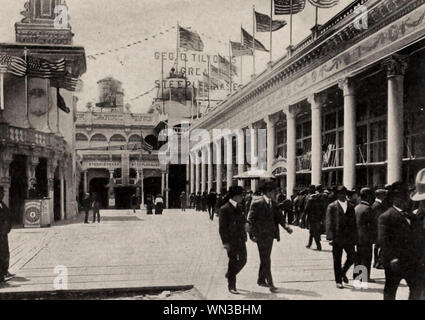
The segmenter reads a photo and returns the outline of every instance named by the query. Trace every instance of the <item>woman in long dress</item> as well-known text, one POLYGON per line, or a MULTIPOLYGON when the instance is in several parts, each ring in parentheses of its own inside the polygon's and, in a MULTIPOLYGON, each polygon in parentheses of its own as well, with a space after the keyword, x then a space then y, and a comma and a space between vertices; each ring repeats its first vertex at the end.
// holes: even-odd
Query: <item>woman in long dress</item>
POLYGON ((162 215, 163 210, 164 206, 163 199, 161 195, 158 195, 155 200, 155 215, 162 215))

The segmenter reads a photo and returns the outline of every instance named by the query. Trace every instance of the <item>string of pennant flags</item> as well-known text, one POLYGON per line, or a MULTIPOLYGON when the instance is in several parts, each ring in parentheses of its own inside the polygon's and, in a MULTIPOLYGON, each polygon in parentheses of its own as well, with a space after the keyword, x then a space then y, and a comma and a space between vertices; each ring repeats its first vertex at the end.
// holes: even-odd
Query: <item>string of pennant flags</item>
POLYGON ((137 96, 130 99, 128 100, 131 102, 139 99, 151 93, 156 89, 158 88, 154 87, 149 90, 137 96))

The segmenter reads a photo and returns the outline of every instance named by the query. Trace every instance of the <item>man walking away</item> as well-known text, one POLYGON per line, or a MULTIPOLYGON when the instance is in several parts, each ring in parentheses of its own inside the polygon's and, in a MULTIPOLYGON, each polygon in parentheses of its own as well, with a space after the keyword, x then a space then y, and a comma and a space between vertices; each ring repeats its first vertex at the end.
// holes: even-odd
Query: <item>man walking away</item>
POLYGON ((5 277, 14 276, 8 273, 9 266, 10 254, 9 250, 8 235, 10 233, 12 224, 12 218, 10 212, 8 208, 3 201, 4 195, 4 188, 0 185, 0 288, 6 286, 5 277))
MULTIPOLYGON (((366 267, 367 271, 367 281, 370 282, 376 282, 371 279, 371 266, 372 260, 373 238, 374 232, 373 228, 373 224, 374 218, 371 205, 374 200, 374 196, 373 191, 369 188, 363 188, 360 192, 360 203, 355 208, 356 222, 358 234, 357 255, 356 267, 358 265, 366 267)), ((358 274, 354 274, 354 278, 357 278, 358 274)))
POLYGON ((322 250, 321 241, 321 235, 322 213, 323 208, 320 196, 321 187, 320 185, 315 188, 315 192, 308 197, 305 209, 306 220, 309 228, 309 240, 306 248, 311 248, 312 243, 314 238, 317 249, 316 247, 317 252, 322 250))
POLYGON ((290 234, 292 233, 292 229, 286 225, 284 217, 276 201, 276 196, 279 188, 275 182, 267 182, 264 186, 264 195, 253 199, 248 215, 249 231, 251 240, 257 243, 260 259, 260 263, 259 274, 257 283, 259 286, 268 287, 272 293, 277 291, 277 289, 274 285, 271 272, 271 255, 274 239, 280 242, 279 228, 279 224, 290 234))
POLYGON ((98 223, 100 223, 100 202, 96 193, 93 193, 92 202, 91 206, 93 211, 93 223, 95 223, 97 218, 98 223))
POLYGON ((207 203, 209 216, 211 221, 213 221, 214 217, 214 212, 216 204, 217 199, 217 195, 213 189, 211 189, 210 192, 207 197, 207 203))
POLYGON ((246 264, 247 260, 247 253, 246 244, 247 238, 245 229, 246 223, 246 219, 240 206, 243 198, 243 188, 239 186, 232 186, 229 191, 230 200, 221 207, 219 213, 219 232, 223 245, 227 252, 229 260, 226 276, 228 283, 228 289, 230 293, 235 294, 239 293, 236 288, 236 277, 246 264))
POLYGON ((388 196, 393 206, 379 217, 378 224, 378 243, 382 250, 385 275, 384 300, 395 300, 398 287, 402 279, 405 279, 410 290, 409 300, 416 300, 420 298, 423 281, 423 266, 422 262, 423 252, 423 245, 417 242, 418 237, 415 216, 409 212, 410 203, 408 187, 402 182, 395 182, 390 186, 388 196))
POLYGON ((186 210, 186 201, 187 201, 186 197, 186 193, 183 191, 180 196, 179 199, 180 197, 180 203, 182 212, 185 212, 186 210))
POLYGON ((379 269, 384 269, 381 257, 380 251, 381 251, 377 242, 378 230, 378 219, 388 208, 385 207, 384 202, 387 195, 387 190, 383 189, 377 189, 375 192, 375 197, 376 195, 375 201, 372 205, 372 211, 374 218, 374 224, 373 228, 374 234, 373 239, 375 244, 374 247, 374 268, 379 269))
POLYGON ((337 200, 330 204, 327 209, 326 216, 326 235, 330 245, 333 246, 332 252, 333 256, 334 271, 337 288, 342 289, 344 288, 342 282, 349 283, 346 273, 354 263, 355 259, 355 245, 357 241, 357 236, 355 212, 353 207, 347 200, 347 188, 340 186, 336 188, 337 200), (347 259, 343 267, 341 266, 343 250, 347 255, 347 259))

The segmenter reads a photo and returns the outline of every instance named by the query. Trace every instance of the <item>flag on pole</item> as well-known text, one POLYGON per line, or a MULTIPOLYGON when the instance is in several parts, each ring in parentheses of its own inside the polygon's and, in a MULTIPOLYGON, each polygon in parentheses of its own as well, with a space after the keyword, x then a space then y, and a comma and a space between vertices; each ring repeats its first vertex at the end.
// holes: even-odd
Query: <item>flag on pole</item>
POLYGON ((27 75, 34 77, 43 78, 59 78, 64 76, 66 71, 66 63, 65 59, 61 59, 56 61, 50 61, 43 59, 30 56, 27 59, 27 75))
POLYGON ((227 82, 229 82, 229 79, 228 70, 226 74, 225 72, 227 71, 218 68, 213 65, 211 65, 210 68, 211 79, 215 78, 214 77, 220 80, 227 82))
POLYGON ((248 48, 242 45, 242 43, 230 41, 232 52, 232 56, 234 57, 238 57, 248 55, 246 56, 251 56, 253 55, 252 48, 248 48))
POLYGON ((188 50, 195 51, 203 51, 204 49, 204 44, 200 36, 195 32, 193 32, 179 26, 179 41, 180 47, 188 50))
POLYGON ((316 7, 321 8, 330 8, 339 4, 339 0, 309 0, 310 4, 311 4, 316 7))
POLYGON ((275 12, 276 15, 283 15, 296 14, 304 10, 305 6, 305 0, 274 0, 274 4, 275 12), (291 7, 291 3, 292 5, 292 10, 291 7))
MULTIPOLYGON (((252 48, 254 43, 254 39, 247 31, 242 28, 243 44, 245 47, 252 48)), ((255 39, 255 49, 260 51, 269 52, 261 42, 255 39)))
POLYGON ((237 72, 237 67, 234 65, 228 60, 220 55, 218 55, 219 59, 219 62, 220 70, 223 70, 227 76, 229 73, 229 68, 231 69, 232 73, 232 75, 238 75, 237 72))
POLYGON ((268 15, 260 13, 256 11, 255 10, 256 22, 256 31, 259 32, 270 32, 270 25, 272 25, 271 31, 276 31, 281 29, 282 28, 287 25, 287 22, 283 20, 272 20, 271 22, 271 18, 268 15))
POLYGON ((26 61, 23 59, 19 57, 13 56, 6 54, 0 54, 0 66, 3 71, 14 75, 19 77, 23 77, 26 75, 27 65, 26 61))
POLYGON ((150 154, 151 154, 153 150, 153 146, 146 142, 143 135, 143 132, 141 132, 141 143, 140 147, 142 148, 139 148, 146 151, 150 154))

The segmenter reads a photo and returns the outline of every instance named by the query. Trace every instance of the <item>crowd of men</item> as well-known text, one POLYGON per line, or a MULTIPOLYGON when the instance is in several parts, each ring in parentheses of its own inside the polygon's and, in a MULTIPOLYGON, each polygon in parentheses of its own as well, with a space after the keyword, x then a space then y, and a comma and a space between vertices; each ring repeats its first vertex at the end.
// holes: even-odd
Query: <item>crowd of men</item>
MULTIPOLYGON (((279 224, 291 234, 289 224, 310 230, 306 248, 311 249, 314 240, 317 251, 322 250, 321 238, 324 234, 332 247, 335 282, 338 289, 343 289, 349 282, 348 270, 354 265, 352 279, 362 284, 375 282, 371 276, 373 268, 385 270, 384 300, 395 300, 397 290, 402 279, 406 281, 410 290, 409 299, 425 299, 425 169, 418 173, 414 190, 409 189, 402 181, 380 188, 363 188, 359 190, 347 190, 343 185, 324 189, 320 184, 300 191, 290 199, 286 198, 274 181, 266 182, 259 193, 246 192, 240 187, 232 187, 222 196, 215 196, 216 202, 215 208, 219 215, 219 232, 229 259, 227 276, 229 293, 238 294, 236 287, 236 276, 246 263, 246 242, 248 237, 257 244, 260 258, 258 285, 268 287, 272 292, 276 290, 272 278, 270 257, 274 239, 279 240, 279 224), (345 251, 347 260, 342 265, 342 258, 345 251)), ((202 195, 198 200, 202 211, 202 195)), ((205 195, 207 201, 210 195, 205 195)))

